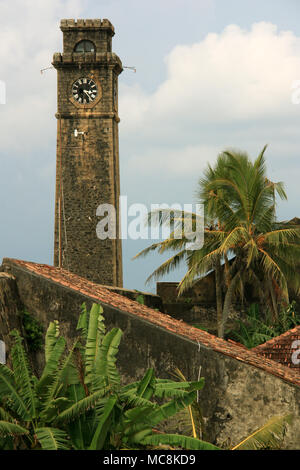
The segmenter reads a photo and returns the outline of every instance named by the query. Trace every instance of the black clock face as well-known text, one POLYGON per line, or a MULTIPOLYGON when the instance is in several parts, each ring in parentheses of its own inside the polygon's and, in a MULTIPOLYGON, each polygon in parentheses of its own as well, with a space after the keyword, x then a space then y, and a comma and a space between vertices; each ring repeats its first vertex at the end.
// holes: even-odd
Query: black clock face
POLYGON ((97 96, 98 92, 97 86, 93 80, 89 78, 81 78, 77 80, 73 83, 72 90, 72 94, 74 99, 78 102, 84 104, 88 104, 94 101, 97 96))

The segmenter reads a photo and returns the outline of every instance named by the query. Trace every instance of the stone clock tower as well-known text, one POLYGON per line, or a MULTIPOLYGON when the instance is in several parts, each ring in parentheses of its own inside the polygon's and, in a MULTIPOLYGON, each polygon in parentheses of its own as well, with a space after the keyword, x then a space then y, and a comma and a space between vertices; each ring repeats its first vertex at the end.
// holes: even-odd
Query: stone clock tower
POLYGON ((112 37, 114 33, 114 26, 106 19, 81 20, 63 19, 60 26, 63 33, 63 53, 54 53, 53 64, 58 72, 57 146, 54 259, 54 265, 61 267, 95 282, 107 285, 122 286, 122 261, 121 240, 119 236, 119 197, 120 191, 118 129, 118 76, 122 71, 122 63, 116 54, 112 53, 112 37), (101 218, 95 214, 100 204, 112 204, 116 210, 116 238, 99 239, 95 229, 101 218))

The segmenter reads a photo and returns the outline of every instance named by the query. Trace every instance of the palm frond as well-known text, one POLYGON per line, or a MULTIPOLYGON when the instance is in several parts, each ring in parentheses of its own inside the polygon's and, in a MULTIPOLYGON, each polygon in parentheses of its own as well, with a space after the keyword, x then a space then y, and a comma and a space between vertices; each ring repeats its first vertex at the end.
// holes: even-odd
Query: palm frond
POLYGON ((0 420, 0 436, 6 436, 10 435, 11 436, 20 435, 24 435, 29 433, 29 431, 25 428, 17 424, 6 421, 0 420))
POLYGON ((138 396, 143 398, 147 400, 150 400, 155 390, 155 377, 154 370, 155 369, 151 368, 146 371, 146 372, 144 376, 141 380, 137 389, 136 393, 138 396))
POLYGON ((131 434, 135 434, 136 432, 146 428, 151 428, 152 422, 150 418, 149 420, 149 415, 153 412, 154 408, 156 411, 159 407, 159 405, 154 403, 146 403, 142 406, 136 407, 130 409, 125 412, 124 417, 125 417, 123 431, 127 435, 131 434))
POLYGON ((148 283, 153 279, 158 279, 164 275, 169 273, 172 270, 177 268, 182 261, 186 256, 186 250, 182 250, 181 252, 177 253, 173 256, 167 260, 161 265, 147 278, 146 283, 148 283))
POLYGON ((105 402, 103 406, 102 411, 98 425, 91 443, 89 450, 100 450, 103 448, 112 418, 113 413, 117 402, 117 397, 111 395, 105 402))
POLYGON ((13 416, 9 413, 7 409, 5 409, 2 407, 0 407, 0 419, 3 421, 14 422, 15 420, 13 416))
MULTIPOLYGON (((190 430, 193 438, 201 439, 203 434, 204 426, 204 422, 200 405, 196 399, 193 403, 178 413, 177 418, 184 430, 185 429, 184 433, 185 435, 188 431, 185 430, 190 430)), ((174 372, 174 376, 178 378, 182 383, 187 383, 186 378, 180 369, 175 368, 174 372)), ((200 379, 199 381, 204 387, 204 379, 200 379)), ((201 388, 199 386, 198 390, 201 388)))
POLYGON ((138 258, 140 257, 144 257, 151 252, 156 250, 160 254, 166 253, 164 252, 170 251, 181 250, 184 245, 185 245, 186 241, 186 240, 183 233, 181 238, 176 238, 174 237, 174 233, 171 233, 169 237, 164 240, 155 243, 144 249, 132 258, 133 260, 138 258))
POLYGON ((71 421, 75 419, 82 414, 86 412, 95 407, 96 403, 100 401, 105 395, 106 390, 99 390, 77 401, 57 415, 54 421, 56 425, 66 422, 71 421))
POLYGON ((36 436, 43 450, 69 450, 70 446, 68 438, 67 433, 60 429, 49 427, 41 427, 36 429, 36 436))
POLYGON ((155 386, 155 390, 154 395, 159 398, 177 398, 184 397, 188 393, 192 391, 198 391, 202 389, 205 382, 203 377, 199 381, 195 382, 189 381, 191 382, 185 381, 161 381, 157 379, 155 386))
POLYGON ((254 166, 256 169, 260 169, 263 165, 263 172, 265 171, 265 167, 264 169, 265 163, 264 154, 268 146, 268 144, 265 144, 262 150, 259 154, 255 161, 254 162, 254 166))
POLYGON ((192 286, 196 277, 200 277, 205 274, 206 274, 212 269, 214 269, 216 261, 217 261, 222 257, 222 253, 220 247, 217 248, 210 250, 209 249, 207 253, 205 250, 199 250, 194 252, 189 256, 188 260, 190 266, 187 272, 180 282, 178 286, 178 293, 179 297, 181 294, 192 286))
POLYGON ((174 399, 164 404, 158 409, 151 412, 148 417, 152 424, 152 427, 155 427, 159 423, 173 416, 180 411, 186 407, 193 403, 197 396, 196 390, 195 391, 187 392, 184 396, 174 399))
MULTIPOLYGON (((48 408, 50 407, 57 406, 57 397, 63 393, 65 393, 69 387, 80 383, 79 373, 74 363, 74 351, 78 343, 76 339, 58 370, 52 372, 46 376, 48 378, 43 381, 42 386, 38 383, 36 387, 39 392, 39 395, 43 398, 41 401, 41 408, 40 410, 41 416, 48 415, 48 408)), ((51 356, 49 360, 51 361, 51 356)))
MULTIPOLYGON (((299 244, 300 236, 300 229, 284 228, 286 229, 280 229, 271 231, 263 234, 264 239, 270 244, 280 245, 284 245, 290 243, 294 241, 298 241, 299 244)), ((296 247, 298 245, 295 245, 295 249, 296 247)))
POLYGON ((284 277, 279 265, 271 255, 261 248, 259 248, 260 253, 262 254, 262 258, 261 263, 264 269, 265 273, 276 279, 280 279, 284 280, 284 277))
POLYGON ((66 341, 63 337, 59 337, 56 341, 51 350, 49 349, 48 361, 46 363, 42 374, 36 386, 36 392, 41 396, 45 396, 47 393, 47 388, 51 383, 55 382, 57 372, 59 369, 59 365, 66 346, 66 341))
POLYGON ((184 225, 186 223, 187 219, 191 222, 193 226, 198 225, 203 223, 203 216, 197 213, 186 211, 181 210, 183 209, 169 208, 160 208, 151 211, 147 214, 146 223, 152 227, 159 226, 163 227, 165 226, 169 229, 174 233, 181 233, 184 225))
MULTIPOLYGON (((85 450, 92 437, 92 431, 93 425, 89 426, 89 412, 83 413, 75 419, 69 423, 68 427, 67 427, 69 435, 70 435, 73 447, 77 450, 85 450)), ((84 389, 81 384, 72 384, 68 389, 68 395, 71 402, 75 403, 79 401, 85 397, 85 393, 84 389)))
POLYGON ((52 321, 54 322, 50 322, 45 336, 45 362, 47 362, 59 337, 59 322, 56 320, 52 321))
POLYGON ((89 317, 88 330, 86 343, 85 350, 85 382, 86 384, 91 382, 91 377, 92 371, 100 349, 105 332, 105 328, 103 322, 104 318, 101 314, 103 313, 103 309, 101 305, 93 303, 89 317))
POLYGON ((10 409, 12 410, 25 421, 30 420, 30 414, 25 403, 23 399, 18 392, 16 386, 14 379, 14 374, 6 365, 0 364, 0 397, 11 397, 9 404, 10 409))
POLYGON ((250 238, 248 242, 245 244, 244 249, 246 249, 247 255, 246 259, 246 263, 247 269, 250 269, 251 265, 254 263, 258 256, 259 252, 257 245, 254 240, 253 238, 250 238))
POLYGON ((223 241, 219 249, 220 254, 227 253, 234 246, 240 243, 247 243, 249 240, 249 235, 247 232, 246 228, 242 226, 237 226, 231 231, 223 241))
POLYGON ((154 402, 152 402, 148 399, 135 394, 136 393, 127 393, 121 394, 120 397, 124 403, 132 409, 137 408, 143 407, 143 408, 147 407, 152 409, 157 408, 158 405, 154 402))
POLYGON ((241 442, 232 448, 232 450, 246 450, 271 449, 278 449, 281 444, 285 434, 287 424, 291 423, 292 417, 291 415, 285 415, 283 416, 274 416, 266 423, 263 426, 247 437, 241 442))
MULTIPOLYGON (((78 345, 78 340, 75 340, 71 348, 70 349, 68 354, 63 361, 60 368, 57 372, 57 384, 63 384, 67 386, 79 383, 79 376, 78 371, 74 363, 74 352, 78 345)), ((55 393, 52 394, 55 396, 55 393)))
POLYGON ((119 386, 120 382, 120 377, 116 367, 116 363, 119 346, 122 335, 122 331, 118 328, 114 328, 105 335, 100 346, 99 353, 94 364, 92 373, 93 377, 92 381, 93 391, 103 387, 104 385, 113 389, 119 386))
POLYGON ((222 450, 210 443, 191 437, 174 434, 168 434, 158 433, 145 436, 145 437, 139 441, 144 445, 151 446, 170 445, 174 447, 179 448, 190 450, 222 450))
POLYGON ((30 371, 29 362, 25 350, 22 343, 23 339, 21 338, 20 333, 16 330, 14 330, 10 333, 14 340, 14 343, 11 352, 15 383, 19 394, 29 413, 32 418, 36 417, 37 409, 36 411, 37 396, 33 384, 33 375, 31 369, 30 371))
POLYGON ((79 330, 81 330, 81 334, 85 341, 86 342, 88 331, 88 313, 87 308, 85 303, 84 302, 81 306, 81 313, 79 317, 76 329, 79 330))

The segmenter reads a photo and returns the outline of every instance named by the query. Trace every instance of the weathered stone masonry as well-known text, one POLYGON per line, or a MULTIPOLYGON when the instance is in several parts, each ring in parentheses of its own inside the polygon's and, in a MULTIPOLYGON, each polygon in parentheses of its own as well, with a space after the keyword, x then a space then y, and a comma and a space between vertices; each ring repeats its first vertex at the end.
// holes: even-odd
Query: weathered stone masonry
MULTIPOLYGON (((113 205, 119 214, 120 178, 119 173, 118 123, 120 120, 118 116, 117 89, 118 76, 122 71, 122 65, 118 56, 110 51, 114 29, 109 20, 61 20, 61 28, 63 35, 63 53, 54 53, 53 64, 57 70, 58 82, 57 143, 56 191, 55 217, 54 266, 61 266, 90 280, 108 285, 122 286, 122 250, 120 238, 101 240, 96 236, 96 227, 99 220, 96 216, 96 209, 101 204, 108 203, 113 205), (73 82, 82 77, 88 77, 94 80, 98 88, 98 95, 94 103, 84 104, 76 103, 72 98, 71 90, 73 82), (75 45, 82 39, 91 40, 95 46, 95 51, 82 53, 74 52, 75 45), (84 132, 84 136, 80 135, 75 138, 74 129, 84 132)), ((117 216, 117 234, 119 229, 117 216)))
MULTIPOLYGON (((124 333, 117 362, 123 378, 127 381, 139 379, 148 367, 154 367, 158 377, 169 378, 175 367, 179 367, 188 379, 196 381, 200 373, 205 379, 205 387, 200 393, 200 401, 206 424, 207 439, 220 445, 229 438, 233 445, 239 442, 273 416, 291 413, 294 418, 285 440, 285 448, 300 449, 300 378, 299 371, 293 370, 244 348, 211 335, 168 316, 117 294, 112 291, 63 270, 48 266, 16 260, 4 259, 1 269, 13 275, 16 279, 20 300, 29 312, 33 313, 46 327, 50 321, 56 319, 60 321, 62 334, 71 342, 76 333, 75 329, 82 303, 86 301, 88 309, 94 301, 103 305, 106 326, 108 330, 117 325, 124 333)), ((171 431, 178 431, 176 421, 171 431)))

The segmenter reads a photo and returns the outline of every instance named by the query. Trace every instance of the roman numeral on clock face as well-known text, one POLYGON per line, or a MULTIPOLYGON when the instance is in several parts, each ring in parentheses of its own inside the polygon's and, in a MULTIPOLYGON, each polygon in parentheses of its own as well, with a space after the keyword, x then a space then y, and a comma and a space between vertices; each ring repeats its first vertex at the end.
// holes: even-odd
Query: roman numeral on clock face
POLYGON ((72 95, 74 100, 81 104, 86 104, 90 103, 94 101, 98 94, 98 90, 96 84, 92 79, 84 77, 85 78, 80 78, 75 81, 72 86, 72 95))

